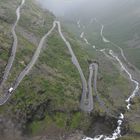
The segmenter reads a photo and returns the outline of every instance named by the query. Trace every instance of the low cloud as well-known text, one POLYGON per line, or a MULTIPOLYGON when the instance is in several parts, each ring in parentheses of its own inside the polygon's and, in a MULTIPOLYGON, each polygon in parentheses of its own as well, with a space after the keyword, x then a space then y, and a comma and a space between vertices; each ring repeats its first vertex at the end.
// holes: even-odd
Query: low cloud
POLYGON ((62 16, 66 14, 65 13, 69 12, 74 9, 78 6, 84 2, 88 1, 86 0, 37 0, 43 7, 48 9, 56 15, 58 16, 62 16))

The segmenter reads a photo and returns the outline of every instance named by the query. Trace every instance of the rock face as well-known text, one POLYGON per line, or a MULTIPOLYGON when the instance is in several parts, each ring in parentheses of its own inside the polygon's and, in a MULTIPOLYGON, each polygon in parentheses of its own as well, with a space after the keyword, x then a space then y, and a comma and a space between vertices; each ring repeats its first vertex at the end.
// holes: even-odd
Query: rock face
POLYGON ((77 131, 76 132, 71 134, 64 139, 69 140, 80 140, 84 137, 82 133, 83 132, 77 131))
POLYGON ((31 139, 34 140, 80 140, 85 136, 81 133, 83 132, 77 131, 76 132, 67 134, 68 135, 64 135, 60 137, 55 137, 55 136, 51 138, 46 136, 41 136, 43 137, 38 136, 31 139))
POLYGON ((0 138, 4 140, 9 140, 7 139, 16 140, 22 139, 21 132, 22 131, 18 130, 18 126, 19 128, 18 124, 15 125, 11 119, 10 121, 10 119, 3 116, 0 116, 0 125, 1 123, 0 128, 0 138))

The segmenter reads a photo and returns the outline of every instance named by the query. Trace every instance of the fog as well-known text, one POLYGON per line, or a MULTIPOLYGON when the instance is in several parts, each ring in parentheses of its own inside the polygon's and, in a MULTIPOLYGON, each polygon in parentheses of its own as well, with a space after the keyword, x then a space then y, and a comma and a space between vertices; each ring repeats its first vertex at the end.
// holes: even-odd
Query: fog
POLYGON ((56 15, 58 16, 62 16, 66 14, 65 13, 69 12, 73 9, 74 9, 78 6, 82 4, 88 0, 38 0, 38 1, 43 7, 48 9, 56 15))
POLYGON ((90 7, 93 6, 93 8, 96 8, 100 6, 100 10, 102 6, 103 7, 107 5, 109 5, 114 1, 116 0, 37 0, 43 7, 48 9, 52 12, 57 16, 64 16, 66 14, 71 12, 76 9, 82 7, 80 8, 85 8, 82 10, 88 9, 89 5, 90 7))

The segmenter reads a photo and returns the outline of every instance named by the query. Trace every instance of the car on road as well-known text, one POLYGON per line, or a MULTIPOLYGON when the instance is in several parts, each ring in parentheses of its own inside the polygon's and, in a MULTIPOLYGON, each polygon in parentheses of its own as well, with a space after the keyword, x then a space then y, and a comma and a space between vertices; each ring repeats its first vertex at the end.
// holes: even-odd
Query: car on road
POLYGON ((14 90, 12 86, 10 89, 9 87, 8 93, 10 93, 14 90))

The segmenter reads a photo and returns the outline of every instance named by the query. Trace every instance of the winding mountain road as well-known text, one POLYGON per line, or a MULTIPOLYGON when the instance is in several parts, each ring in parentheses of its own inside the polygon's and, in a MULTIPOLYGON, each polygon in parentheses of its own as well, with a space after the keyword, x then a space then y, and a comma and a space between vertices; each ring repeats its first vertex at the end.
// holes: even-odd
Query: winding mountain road
POLYGON ((83 110, 90 113, 93 109, 93 95, 92 88, 93 90, 92 83, 92 79, 94 79, 93 84, 94 87, 97 92, 97 86, 96 88, 97 82, 97 78, 98 68, 98 64, 97 63, 93 63, 89 65, 89 71, 88 86, 88 92, 86 96, 84 93, 81 99, 81 105, 80 105, 82 109, 83 110), (86 104, 90 104, 88 106, 84 105, 86 104), (93 77, 93 73, 94 71, 94 75, 93 77))
POLYGON ((16 21, 13 26, 11 31, 13 36, 13 41, 14 39, 11 51, 11 55, 10 56, 4 72, 4 74, 1 81, 0 86, 0 90, 2 88, 9 75, 11 69, 14 61, 15 59, 16 52, 18 43, 17 35, 16 34, 15 29, 19 21, 20 17, 20 11, 25 2, 25 0, 22 0, 21 4, 20 4, 16 10, 16 14, 17 18, 16 21))
MULTIPOLYGON (((97 93, 97 84, 96 83, 97 83, 98 65, 97 63, 92 63, 92 64, 91 63, 89 67, 91 67, 92 66, 92 68, 95 68, 93 69, 95 73, 94 73, 94 82, 93 82, 94 84, 93 85, 94 85, 94 91, 96 95, 97 100, 100 105, 104 111, 105 110, 107 114, 107 113, 111 115, 109 112, 109 110, 105 107, 105 103, 103 102, 103 100, 100 99, 99 94, 97 93)), ((85 37, 85 32, 84 31, 80 34, 80 38, 83 39, 83 40, 87 45, 92 45, 88 42, 88 40, 86 39, 86 37, 85 37)), ((81 104, 83 104, 84 103, 84 99, 88 101, 85 101, 86 102, 90 101, 90 98, 89 97, 91 97, 91 93, 90 92, 91 90, 89 91, 88 89, 88 95, 89 95, 89 93, 90 93, 90 96, 88 97, 88 100, 87 99, 85 99, 85 96, 84 99, 81 100, 81 104)), ((96 49, 96 51, 100 51, 102 52, 105 53, 105 51, 104 51, 105 49, 102 50, 98 50, 98 49, 97 50, 95 45, 92 46, 93 49, 96 49)), ((88 88, 90 89, 91 88, 91 83, 88 82, 88 88)), ((101 35, 102 35, 104 25, 101 30, 101 35)), ((92 74, 92 77, 91 76, 89 76, 89 82, 91 78, 93 77, 93 74, 92 74)), ((107 40, 107 39, 105 39, 105 37, 104 37, 104 40, 107 40)), ((90 71, 90 75, 91 75, 91 71, 90 71)), ((95 21, 98 22, 98 21, 95 21)), ((83 107, 80 107, 83 108, 83 107)), ((93 19, 91 21, 93 20, 93 19)), ((90 69, 92 69, 90 68, 90 69)), ((97 20, 97 19, 96 19, 97 20)), ((92 98, 93 98, 93 97, 92 98)), ((81 105, 82 106, 82 105, 81 105)))
MULTIPOLYGON (((104 106, 105 105, 101 102, 99 97, 97 93, 97 83, 98 65, 97 63, 93 63, 89 65, 89 72, 88 85, 82 70, 77 58, 74 53, 70 44, 66 39, 62 32, 61 27, 61 25, 59 21, 54 21, 53 24, 52 28, 43 36, 31 60, 27 66, 25 68, 19 75, 13 83, 12 85, 13 91, 11 92, 10 93, 8 88, 7 90, 2 98, 0 98, 0 105, 3 105, 9 99, 13 92, 14 91, 16 90, 23 79, 30 71, 35 64, 39 57, 43 46, 45 41, 55 28, 57 25, 59 34, 66 45, 68 49, 71 56, 71 60, 77 69, 80 75, 82 84, 82 95, 80 103, 80 107, 83 111, 87 112, 91 112, 93 110, 93 106, 92 83, 92 78, 93 82, 94 90, 98 99, 102 106, 104 106), (93 79, 93 74, 94 74, 94 78, 93 79)), ((11 52, 11 56, 10 56, 6 67, 4 73, 0 87, 1 89, 6 79, 7 81, 8 76, 14 62, 17 48, 18 41, 17 36, 15 30, 16 27, 20 18, 20 11, 22 7, 26 0, 22 0, 21 4, 19 6, 16 10, 16 12, 17 18, 15 23, 12 28, 12 34, 14 39, 11 52)), ((132 83, 135 84, 135 88, 132 93, 126 100, 127 104, 126 108, 129 110, 131 105, 131 101, 136 95, 139 90, 139 82, 133 79, 132 75, 127 69, 119 58, 113 51, 114 50, 109 50, 109 55, 105 53, 105 49, 99 50, 104 53, 107 57, 112 59, 112 58, 116 60, 127 75, 132 83)), ((121 126, 124 120, 124 114, 120 113, 120 114, 118 118, 118 126, 110 136, 100 135, 93 138, 85 138, 82 140, 102 140, 100 139, 107 140, 115 140, 121 137, 121 126)), ((112 42, 106 39, 103 35, 104 24, 103 26, 101 23, 101 32, 100 32, 102 39, 104 43, 112 43, 112 42)), ((127 61, 122 49, 119 47, 121 54, 125 61, 127 61)), ((85 40, 86 44, 90 44, 84 36, 84 32, 83 34, 82 32, 81 37, 85 40)), ((78 21, 77 24, 80 29, 81 25, 80 27, 80 21, 78 21)))
POLYGON ((55 27, 55 23, 53 23, 53 25, 51 29, 47 32, 48 33, 44 35, 41 40, 32 58, 30 62, 25 68, 19 75, 16 80, 13 86, 12 85, 14 91, 17 87, 18 87, 20 83, 23 79, 29 72, 32 68, 38 59, 43 46, 45 41, 50 34, 51 34, 55 27))
POLYGON ((89 89, 87 89, 87 82, 82 70, 78 61, 72 49, 70 44, 65 38, 61 31, 61 27, 60 22, 57 22, 58 26, 59 33, 63 40, 66 44, 72 57, 72 61, 73 63, 76 67, 79 72, 81 78, 82 84, 82 89, 83 87, 82 91, 82 95, 80 103, 80 107, 83 111, 87 112, 91 112, 93 109, 93 97, 90 96, 92 96, 91 94, 93 93, 90 93, 88 94, 89 91, 89 89), (87 93, 88 95, 88 96, 87 98, 87 93))
MULTIPOLYGON (((87 95, 88 90, 87 87, 87 83, 85 77, 78 61, 74 53, 70 44, 66 39, 63 34, 61 30, 61 26, 59 21, 54 21, 53 24, 52 28, 43 36, 33 56, 30 62, 25 68, 19 75, 16 79, 12 86, 13 90, 10 94, 8 91, 9 90, 7 90, 2 98, 0 98, 0 105, 2 105, 9 99, 13 92, 14 91, 15 91, 23 79, 29 72, 32 68, 36 62, 40 54, 40 53, 45 41, 47 38, 52 32, 56 26, 57 24, 58 28, 58 31, 62 39, 65 43, 70 53, 72 62, 76 67, 80 75, 82 83, 82 91, 81 106, 80 106, 83 111, 89 112, 93 110, 93 100, 91 96, 92 96, 92 93, 89 93, 90 98, 89 98, 87 99, 87 95), (86 99, 88 100, 88 102, 86 105, 85 101, 86 99)), ((91 92, 91 89, 90 90, 91 92)))
POLYGON ((97 82, 98 68, 98 64, 97 63, 93 63, 92 65, 94 68, 94 78, 93 82, 94 84, 93 83, 94 87, 94 91, 96 95, 97 100, 98 102, 105 112, 109 114, 109 111, 106 109, 105 104, 103 101, 103 100, 100 99, 97 89, 97 82))

